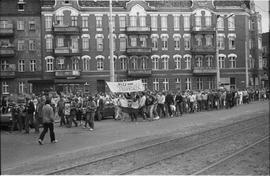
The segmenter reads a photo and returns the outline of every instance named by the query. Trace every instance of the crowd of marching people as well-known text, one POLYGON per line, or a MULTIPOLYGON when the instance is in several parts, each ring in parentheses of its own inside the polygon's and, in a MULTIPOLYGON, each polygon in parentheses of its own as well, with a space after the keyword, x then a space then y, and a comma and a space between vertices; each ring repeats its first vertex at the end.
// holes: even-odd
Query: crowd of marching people
MULTIPOLYGON (((176 117, 180 117, 185 114, 190 113, 223 109, 228 109, 243 104, 247 104, 252 101, 266 100, 269 99, 269 90, 264 89, 258 90, 247 89, 243 90, 233 90, 229 91, 221 89, 219 90, 191 91, 179 91, 175 93, 169 92, 148 91, 140 92, 107 94, 103 93, 100 93, 93 96, 72 95, 58 94, 49 95, 44 93, 39 96, 28 96, 22 102, 15 101, 11 101, 6 98, 2 98, 1 111, 4 113, 11 109, 12 119, 12 124, 11 131, 18 130, 25 133, 29 133, 30 129, 34 129, 36 133, 39 133, 40 126, 44 126, 44 122, 54 123, 56 116, 59 120, 59 126, 64 127, 80 126, 89 129, 90 131, 94 130, 94 119, 100 119, 103 115, 103 110, 107 104, 112 104, 114 108, 114 120, 125 120, 136 121, 141 118, 145 121, 157 120, 161 118, 176 117)), ((46 125, 47 130, 53 128, 46 125)), ((52 135, 52 141, 54 141, 54 137, 52 135)))

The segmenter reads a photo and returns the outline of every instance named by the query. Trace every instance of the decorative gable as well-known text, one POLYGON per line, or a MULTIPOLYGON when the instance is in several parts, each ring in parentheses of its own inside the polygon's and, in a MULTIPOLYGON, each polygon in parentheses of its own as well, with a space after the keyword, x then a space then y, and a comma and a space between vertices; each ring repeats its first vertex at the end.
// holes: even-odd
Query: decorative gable
MULTIPOLYGON (((149 10, 152 8, 147 4, 149 3, 145 2, 145 0, 131 0, 126 4, 126 8, 128 11, 132 11, 131 10, 134 6, 138 5, 145 10, 149 10)), ((136 7, 137 10, 139 7, 136 7)))

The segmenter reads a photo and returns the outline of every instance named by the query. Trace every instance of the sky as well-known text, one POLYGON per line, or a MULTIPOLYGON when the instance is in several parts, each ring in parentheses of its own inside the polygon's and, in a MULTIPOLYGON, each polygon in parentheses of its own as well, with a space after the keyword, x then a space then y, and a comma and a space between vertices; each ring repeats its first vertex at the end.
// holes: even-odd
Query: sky
POLYGON ((257 11, 261 14, 262 18, 262 31, 263 33, 268 32, 269 32, 269 4, 270 4, 269 2, 270 0, 254 0, 255 2, 255 7, 256 11, 257 11))

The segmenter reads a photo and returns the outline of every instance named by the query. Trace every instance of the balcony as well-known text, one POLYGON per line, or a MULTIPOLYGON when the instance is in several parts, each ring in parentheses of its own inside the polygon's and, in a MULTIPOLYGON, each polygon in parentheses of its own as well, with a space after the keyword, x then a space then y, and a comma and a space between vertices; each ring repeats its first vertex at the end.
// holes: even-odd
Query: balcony
POLYGON ((147 55, 151 54, 152 50, 151 48, 145 47, 128 47, 126 50, 127 54, 130 55, 147 55))
POLYGON ((126 28, 126 32, 129 34, 151 34, 151 28, 146 26, 129 26, 127 27, 126 28))
POLYGON ((15 78, 15 74, 16 68, 15 64, 11 64, 5 69, 1 69, 0 72, 0 78, 3 79, 15 78))
POLYGON ((79 53, 79 49, 72 49, 69 47, 58 47, 54 49, 54 54, 60 56, 69 56, 78 55, 79 53))
POLYGON ((0 36, 2 37, 6 37, 13 36, 14 35, 14 31, 13 24, 11 23, 7 24, 6 25, 3 29, 3 27, 0 27, 0 36))
POLYGON ((80 77, 80 71, 78 70, 56 70, 55 73, 55 77, 58 78, 74 79, 80 77))
POLYGON ((195 26, 193 27, 192 27, 191 31, 194 33, 215 33, 216 28, 212 26, 195 26))
POLYGON ((15 55, 14 48, 13 46, 0 46, 0 56, 3 57, 11 57, 15 55))
POLYGON ((216 52, 216 48, 213 46, 193 46, 191 50, 192 52, 199 53, 207 53, 205 54, 210 53, 215 53, 216 52))
POLYGON ((152 70, 150 69, 128 69, 128 76, 135 77, 148 77, 152 75, 152 70))
POLYGON ((216 67, 194 67, 193 70, 193 74, 206 75, 212 75, 217 73, 217 71, 216 67))
POLYGON ((55 34, 58 34, 65 35, 63 34, 67 35, 71 35, 78 34, 80 33, 80 28, 77 26, 60 25, 59 25, 54 25, 53 30, 55 34))

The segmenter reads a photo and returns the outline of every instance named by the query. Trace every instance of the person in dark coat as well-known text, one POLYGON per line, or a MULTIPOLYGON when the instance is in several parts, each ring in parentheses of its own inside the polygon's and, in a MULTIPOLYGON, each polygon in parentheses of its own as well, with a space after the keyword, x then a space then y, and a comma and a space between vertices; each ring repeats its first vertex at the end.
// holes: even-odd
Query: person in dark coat
POLYGON ((165 101, 166 107, 168 110, 169 117, 172 117, 173 115, 173 113, 170 105, 173 105, 174 103, 174 99, 173 95, 169 92, 165 97, 165 101))
POLYGON ((28 98, 26 98, 26 105, 25 109, 26 107, 25 111, 26 109, 25 124, 25 133, 29 133, 29 130, 30 124, 33 128, 34 126, 34 117, 33 117, 35 110, 34 103, 28 98))

